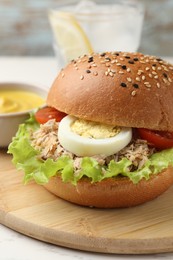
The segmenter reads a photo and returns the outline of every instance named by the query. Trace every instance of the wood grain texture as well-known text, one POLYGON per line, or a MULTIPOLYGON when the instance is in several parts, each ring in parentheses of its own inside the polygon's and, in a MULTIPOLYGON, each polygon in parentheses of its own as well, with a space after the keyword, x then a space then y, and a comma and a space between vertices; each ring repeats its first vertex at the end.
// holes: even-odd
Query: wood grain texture
POLYGON ((37 185, 32 182, 27 185, 22 185, 23 173, 16 171, 11 162, 11 156, 6 154, 6 152, 1 150, 0 155, 0 222, 9 227, 28 236, 57 245, 83 250, 97 252, 129 254, 155 253, 164 252, 169 252, 173 251, 173 188, 171 188, 157 199, 141 206, 125 209, 108 210, 80 207, 62 200, 54 196, 41 186, 37 185))
MULTIPOLYGON (((57 6, 57 4, 65 1, 59 0, 49 0, 39 1, 29 0, 25 1, 19 0, 0 0, 0 14, 1 18, 0 31, 0 55, 26 55, 33 56, 31 55, 44 56, 53 55, 52 42, 52 36, 48 20, 48 9, 57 6)), ((143 31, 142 32, 142 37, 139 51, 149 54, 161 56, 173 56, 173 50, 172 46, 173 42, 173 21, 172 17, 173 11, 173 1, 169 0, 157 0, 153 1, 147 0, 138 0, 143 3, 146 9, 143 31)))

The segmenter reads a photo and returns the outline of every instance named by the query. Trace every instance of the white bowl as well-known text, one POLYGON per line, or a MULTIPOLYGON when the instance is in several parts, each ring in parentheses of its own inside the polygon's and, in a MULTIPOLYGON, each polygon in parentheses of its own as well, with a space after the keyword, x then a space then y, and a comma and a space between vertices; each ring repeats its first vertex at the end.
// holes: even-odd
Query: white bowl
MULTIPOLYGON (((0 147, 8 147, 8 146, 12 140, 12 138, 16 133, 20 124, 24 122, 29 116, 30 112, 34 110, 32 109, 23 112, 5 113, 0 113, 0 147)), ((41 97, 46 99, 47 94, 47 90, 41 87, 35 85, 22 83, 14 82, 15 83, 7 82, 1 82, 0 85, 0 90, 8 90, 22 90, 32 92, 37 94, 41 97)))

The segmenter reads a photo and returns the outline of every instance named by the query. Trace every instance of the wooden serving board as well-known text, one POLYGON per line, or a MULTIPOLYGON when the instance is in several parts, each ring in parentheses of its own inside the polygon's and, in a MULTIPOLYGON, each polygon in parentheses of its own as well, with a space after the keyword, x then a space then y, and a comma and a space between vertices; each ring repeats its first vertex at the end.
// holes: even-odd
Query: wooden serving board
POLYGON ((26 185, 22 184, 23 173, 16 170, 11 162, 11 156, 6 154, 6 151, 0 150, 0 222, 6 226, 17 231, 34 238, 54 244, 66 247, 83 250, 96 252, 113 253, 138 254, 147 253, 169 252, 173 251, 173 187, 158 198, 150 202, 137 207, 125 209, 100 209, 88 208, 75 205, 62 200, 49 193, 45 188, 32 182, 26 185))

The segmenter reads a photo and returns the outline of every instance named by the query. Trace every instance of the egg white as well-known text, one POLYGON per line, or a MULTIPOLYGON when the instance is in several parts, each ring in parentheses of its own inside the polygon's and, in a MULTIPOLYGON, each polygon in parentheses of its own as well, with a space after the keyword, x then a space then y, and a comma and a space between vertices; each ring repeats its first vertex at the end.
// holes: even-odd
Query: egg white
POLYGON ((83 137, 77 134, 71 130, 71 125, 76 119, 76 117, 70 116, 68 115, 61 120, 59 124, 58 133, 58 138, 61 145, 68 151, 78 156, 92 156, 102 154, 108 156, 116 153, 122 149, 131 141, 132 135, 132 129, 130 128, 121 128, 121 130, 116 136, 108 138, 100 139, 98 139, 83 137))

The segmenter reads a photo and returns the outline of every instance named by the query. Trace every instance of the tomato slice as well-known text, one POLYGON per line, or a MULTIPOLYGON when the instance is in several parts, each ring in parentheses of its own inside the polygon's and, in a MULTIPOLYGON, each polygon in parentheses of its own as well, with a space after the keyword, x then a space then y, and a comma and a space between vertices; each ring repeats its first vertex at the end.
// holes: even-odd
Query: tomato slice
POLYGON ((137 129, 137 130, 141 138, 147 140, 148 142, 149 143, 156 148, 161 149, 165 149, 172 148, 173 146, 173 132, 160 131, 156 131, 142 128, 137 129))
POLYGON ((51 119, 55 119, 58 123, 59 122, 63 119, 62 118, 66 116, 66 115, 68 115, 63 112, 61 112, 52 107, 44 107, 40 109, 35 113, 35 117, 38 123, 43 124, 47 122, 47 121, 51 119))

